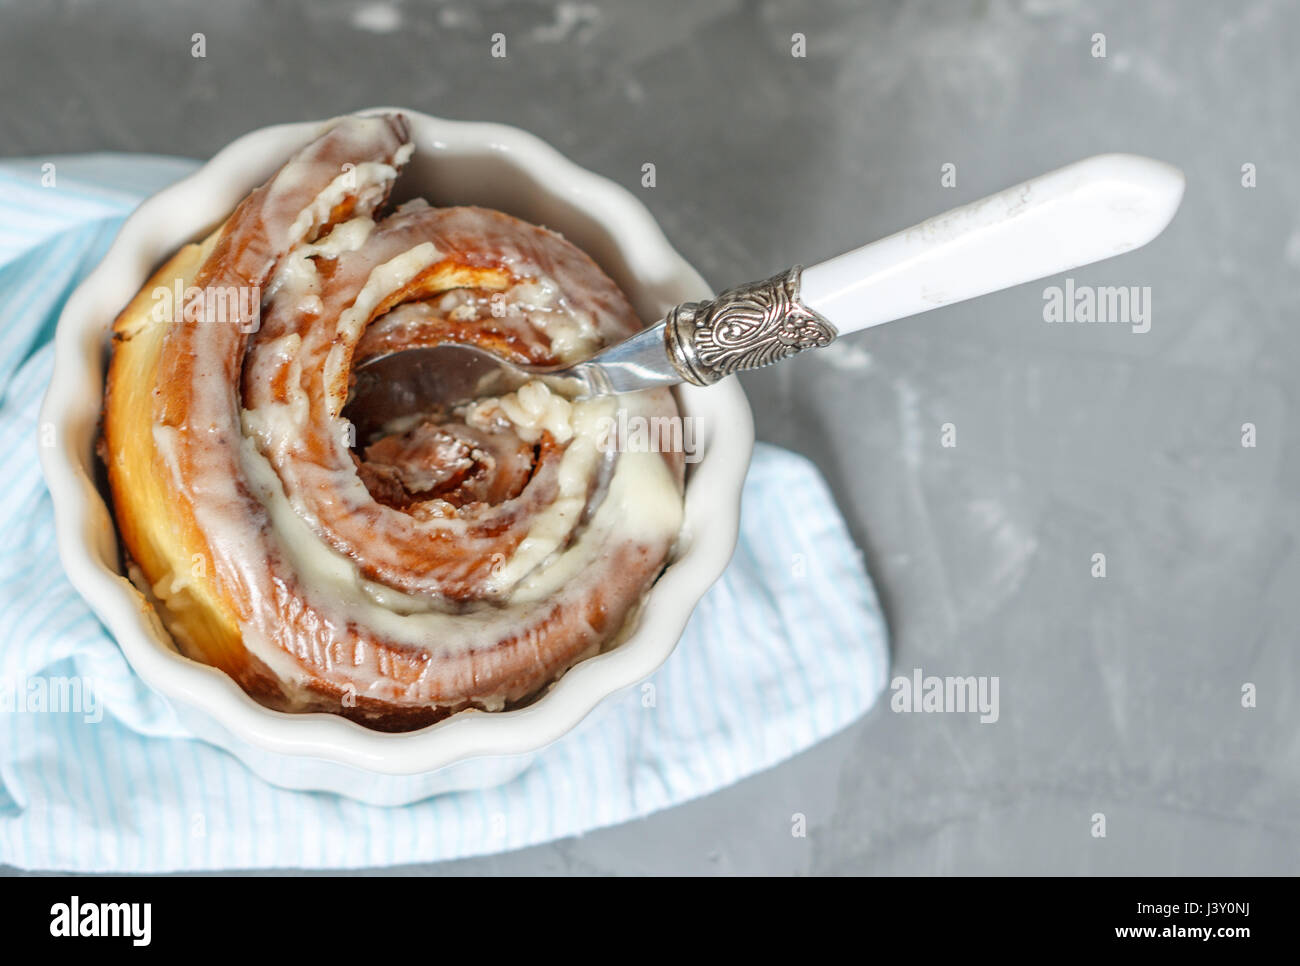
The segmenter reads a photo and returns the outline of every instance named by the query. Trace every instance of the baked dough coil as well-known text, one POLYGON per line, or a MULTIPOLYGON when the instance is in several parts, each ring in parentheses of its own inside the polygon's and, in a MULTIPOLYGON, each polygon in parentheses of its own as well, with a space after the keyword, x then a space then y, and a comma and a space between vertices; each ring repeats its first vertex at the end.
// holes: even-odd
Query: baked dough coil
POLYGON ((574 360, 635 332, 641 324, 625 297, 588 257, 555 233, 489 209, 434 207, 418 200, 390 209, 388 195, 412 149, 403 117, 348 117, 332 124, 258 188, 205 241, 185 246, 155 273, 115 322, 101 448, 129 570, 183 653, 225 671, 254 698, 281 711, 331 711, 380 730, 412 730, 464 709, 499 710, 526 702, 578 661, 618 642, 670 554, 681 523, 682 453, 621 452, 615 426, 679 416, 667 389, 577 402, 536 384, 447 413, 418 414, 358 433, 345 411, 354 366, 379 353, 449 341, 471 343, 521 362, 549 364, 574 360))

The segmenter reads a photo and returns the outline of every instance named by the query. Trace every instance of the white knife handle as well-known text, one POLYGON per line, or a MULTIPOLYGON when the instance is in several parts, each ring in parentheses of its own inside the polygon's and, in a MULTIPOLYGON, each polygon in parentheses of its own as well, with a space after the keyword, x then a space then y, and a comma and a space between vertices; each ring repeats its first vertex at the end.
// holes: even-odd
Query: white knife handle
POLYGON ((767 365, 804 350, 827 345, 837 336, 1020 284, 1134 250, 1156 237, 1169 224, 1181 201, 1185 183, 1182 172, 1166 163, 1132 155, 1110 154, 1086 159, 932 218, 916 226, 801 271, 797 267, 772 278, 723 292, 713 300, 682 304, 671 311, 664 323, 664 342, 672 366, 682 378, 700 385, 710 384, 733 372, 767 365))
POLYGON ((803 270, 801 295, 803 303, 826 318, 843 334, 1031 281, 1134 250, 1157 237, 1170 222, 1182 198, 1185 181, 1181 171, 1165 163, 1134 155, 1110 154, 1088 158, 925 221, 921 224, 803 270))

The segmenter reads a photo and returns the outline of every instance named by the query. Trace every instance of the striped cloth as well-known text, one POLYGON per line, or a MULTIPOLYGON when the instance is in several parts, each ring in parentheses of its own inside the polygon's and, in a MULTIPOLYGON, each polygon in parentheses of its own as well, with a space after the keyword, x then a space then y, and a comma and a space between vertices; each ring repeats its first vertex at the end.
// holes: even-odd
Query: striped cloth
POLYGON ((515 849, 633 819, 714 791, 796 754, 863 715, 883 688, 887 672, 886 633, 873 588, 822 478, 804 458, 760 444, 745 488, 740 543, 732 565, 700 605, 673 657, 651 679, 655 690, 634 689, 540 755, 526 772, 498 789, 448 794, 400 808, 375 807, 328 795, 283 791, 258 780, 231 756, 188 735, 168 705, 133 674, 117 647, 64 577, 56 553, 51 503, 37 466, 37 412, 51 368, 51 329, 67 296, 105 251, 124 217, 140 199, 192 169, 193 161, 101 155, 0 163, 0 451, 5 496, 0 509, 0 863, 35 869, 136 872, 246 868, 352 868, 435 861, 515 849), (59 677, 94 683, 80 701, 39 703, 41 688, 59 677), (786 511, 790 492, 802 494, 797 520, 786 511))

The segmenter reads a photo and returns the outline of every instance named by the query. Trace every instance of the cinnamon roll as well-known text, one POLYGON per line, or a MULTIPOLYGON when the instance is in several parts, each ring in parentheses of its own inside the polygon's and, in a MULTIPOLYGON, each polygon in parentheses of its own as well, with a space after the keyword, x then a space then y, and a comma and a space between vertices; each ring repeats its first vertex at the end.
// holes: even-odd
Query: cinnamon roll
POLYGON ((682 518, 682 454, 620 451, 610 432, 621 407, 631 416, 665 419, 678 415, 669 390, 572 401, 537 383, 446 412, 408 415, 381 426, 353 426, 345 410, 354 366, 379 353, 449 341, 471 343, 522 363, 566 363, 634 333, 642 325, 624 295, 591 259, 557 234, 496 211, 412 202, 389 207, 389 191, 413 151, 404 118, 387 115, 345 118, 332 124, 241 203, 209 238, 183 248, 154 274, 115 322, 101 445, 128 570, 183 654, 225 671, 256 700, 280 710, 333 712, 380 730, 410 730, 467 709, 499 710, 525 703, 579 661, 619 642, 671 552, 682 518))

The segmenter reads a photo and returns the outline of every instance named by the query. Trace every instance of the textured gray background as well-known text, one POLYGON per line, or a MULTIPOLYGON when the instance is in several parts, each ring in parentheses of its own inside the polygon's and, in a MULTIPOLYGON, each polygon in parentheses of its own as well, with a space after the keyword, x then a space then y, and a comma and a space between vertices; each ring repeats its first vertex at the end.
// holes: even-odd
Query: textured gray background
POLYGON ((1044 324, 1042 282, 853 337, 827 351, 745 379, 761 438, 806 453, 822 466, 869 562, 893 627, 897 671, 1001 676, 1002 720, 982 726, 972 716, 874 714, 794 761, 699 802, 576 840, 439 868, 452 872, 705 873, 1300 873, 1300 709, 1295 641, 1300 612, 1297 542, 1300 199, 1296 169, 1300 8, 1284 2, 1080 3, 1052 0, 939 3, 546 2, 398 4, 86 1, 0 5, 0 154, 16 155, 113 149, 205 156, 250 128, 391 102, 446 116, 514 122, 640 194, 682 252, 717 286, 766 275, 796 260, 810 263, 1075 158, 1114 149, 1149 154, 1183 166, 1190 182, 1181 214, 1157 243, 1129 257, 1072 273, 1079 283, 1152 286, 1153 329, 1140 336, 1121 326, 1044 324), (507 34, 509 58, 489 59, 489 35, 507 34), (642 162, 658 164, 658 187, 638 187, 642 162), (207 59, 188 56, 192 32, 207 33, 207 59), (807 59, 790 57, 792 32, 808 35, 807 59), (1242 422, 1258 425, 1258 448, 1241 448, 1242 422), (808 815, 807 839, 790 836, 791 813, 808 815), (1242 709, 1240 687, 1256 682, 1259 707, 1242 709), (1091 578, 1090 556, 1107 554, 1109 577, 1091 578), (958 187, 940 187, 942 163, 957 165, 958 187), (957 447, 938 445, 943 422, 957 425, 957 447), (1088 834, 1096 811, 1107 814, 1108 838, 1088 834), (1241 165, 1257 165, 1258 188, 1241 187, 1241 165), (1106 34, 1107 57, 1090 56, 1094 31, 1106 34))

